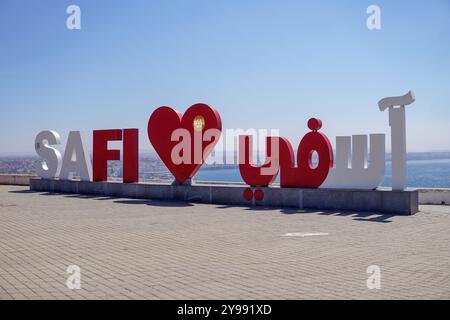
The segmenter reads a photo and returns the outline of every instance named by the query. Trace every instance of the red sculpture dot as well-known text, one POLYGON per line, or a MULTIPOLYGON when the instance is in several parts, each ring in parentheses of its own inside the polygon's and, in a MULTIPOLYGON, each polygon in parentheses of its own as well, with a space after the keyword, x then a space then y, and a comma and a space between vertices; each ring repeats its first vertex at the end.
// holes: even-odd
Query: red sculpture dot
POLYGON ((249 188, 247 188, 244 192, 243 197, 244 195, 244 199, 248 201, 252 200, 253 196, 253 191, 249 188))
POLYGON ((264 194, 263 190, 262 190, 259 189, 255 190, 254 194, 255 200, 260 201, 264 199, 264 194))
POLYGON ((322 123, 320 119, 316 118, 310 118, 308 121, 307 126, 308 124, 309 129, 313 131, 317 131, 321 129, 322 125, 322 123))

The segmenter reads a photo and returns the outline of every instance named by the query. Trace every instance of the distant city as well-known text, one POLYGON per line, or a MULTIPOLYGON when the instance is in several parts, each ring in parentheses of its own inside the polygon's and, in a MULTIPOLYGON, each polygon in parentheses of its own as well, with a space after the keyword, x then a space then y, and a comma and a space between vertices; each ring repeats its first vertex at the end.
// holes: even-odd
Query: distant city
MULTIPOLYGON (((26 174, 33 175, 36 173, 35 169, 35 165, 40 159, 36 156, 30 155, 5 155, 0 157, 0 174, 26 174)), ((139 166, 139 174, 141 179, 153 179, 172 180, 173 177, 161 160, 156 154, 149 154, 140 157, 139 166)), ((121 161, 108 161, 108 175, 112 178, 122 178, 122 165, 121 161)), ((203 169, 207 170, 217 168, 237 168, 237 165, 225 165, 205 164, 203 169)))
MULTIPOLYGON (((40 159, 36 156, 0 156, 0 173, 7 174, 26 174, 35 175, 35 163, 40 159)), ((144 179, 172 179, 172 176, 159 158, 155 155, 148 156, 141 156, 139 163, 139 167, 140 177, 144 179)), ((108 161, 108 175, 113 178, 118 178, 122 177, 122 168, 121 161, 108 161)))

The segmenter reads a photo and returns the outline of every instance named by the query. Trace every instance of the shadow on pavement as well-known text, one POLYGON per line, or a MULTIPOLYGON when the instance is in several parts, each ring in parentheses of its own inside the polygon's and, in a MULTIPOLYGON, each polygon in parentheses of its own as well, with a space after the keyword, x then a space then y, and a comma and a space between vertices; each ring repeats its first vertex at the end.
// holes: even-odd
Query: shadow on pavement
MULTIPOLYGON (((288 215, 295 214, 311 214, 331 216, 352 217, 356 221, 362 221, 384 223, 390 223, 394 221, 388 219, 393 217, 397 215, 386 214, 374 212, 361 212, 345 211, 319 210, 288 208, 272 207, 257 206, 253 207, 243 207, 249 211, 273 211, 288 215)), ((215 208, 222 209, 226 209, 238 207, 231 205, 220 205, 215 208)))
MULTIPOLYGON (((227 209, 239 207, 244 208, 249 211, 278 211, 279 213, 291 215, 292 214, 310 214, 334 216, 351 217, 356 221, 374 222, 381 223, 392 223, 389 219, 397 215, 395 215, 372 212, 332 211, 310 210, 306 209, 286 208, 269 207, 259 206, 251 207, 231 205, 220 205, 215 208, 222 209, 227 209)), ((194 205, 186 201, 164 200, 137 199, 121 200, 115 200, 121 198, 106 196, 87 195, 77 194, 67 194, 43 192, 28 190, 12 190, 8 193, 23 194, 29 194, 40 193, 41 195, 52 196, 61 196, 69 198, 89 199, 100 200, 113 200, 114 203, 120 204, 145 205, 163 207, 190 207, 194 205)))
POLYGON ((8 193, 23 194, 39 193, 36 191, 30 190, 26 189, 28 190, 12 190, 8 191, 8 193))
POLYGON ((189 207, 193 206, 193 204, 188 202, 180 201, 175 201, 153 200, 145 200, 131 199, 129 200, 119 200, 113 201, 114 203, 123 204, 144 205, 163 207, 189 207))

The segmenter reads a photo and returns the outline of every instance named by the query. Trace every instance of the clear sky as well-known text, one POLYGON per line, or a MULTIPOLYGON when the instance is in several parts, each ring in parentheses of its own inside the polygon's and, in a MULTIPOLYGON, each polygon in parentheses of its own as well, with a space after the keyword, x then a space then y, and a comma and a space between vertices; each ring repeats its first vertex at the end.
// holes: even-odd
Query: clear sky
POLYGON ((69 130, 85 130, 136 127, 141 130, 141 149, 149 149, 146 128, 148 117, 155 108, 162 105, 172 106, 182 111, 196 102, 208 103, 220 111, 224 128, 277 128, 296 145, 306 131, 306 120, 312 116, 321 118, 324 124, 323 130, 334 143, 335 136, 366 133, 389 133, 388 114, 378 111, 377 101, 383 97, 404 94, 410 89, 415 91, 417 102, 407 109, 408 151, 450 150, 450 0, 342 1, 189 0, 171 1, 135 0, 131 1, 91 0, 0 0, 0 153, 17 152, 32 152, 35 135, 43 129, 57 130, 65 141, 69 130), (81 7, 81 30, 66 29, 67 8, 71 3, 81 7), (375 4, 381 8, 381 30, 367 30, 367 6, 375 4))

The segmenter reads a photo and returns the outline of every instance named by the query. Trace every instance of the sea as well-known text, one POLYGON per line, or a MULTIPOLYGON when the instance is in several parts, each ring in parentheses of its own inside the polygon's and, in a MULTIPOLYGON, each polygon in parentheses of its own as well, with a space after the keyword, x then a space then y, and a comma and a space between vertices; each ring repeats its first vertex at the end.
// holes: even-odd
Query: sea
MULTIPOLYGON (((439 157, 435 159, 431 158, 413 159, 407 160, 407 183, 408 187, 437 188, 450 188, 450 156, 447 158, 441 158, 439 157)), ((196 180, 207 181, 222 181, 231 182, 242 181, 238 168, 201 168, 196 176, 196 180)), ((392 178, 391 161, 387 159, 385 178, 382 184, 382 186, 390 187, 392 178)), ((279 175, 275 182, 279 182, 279 175)))
MULTIPOLYGON (((436 188, 450 188, 450 152, 420 152, 420 153, 407 153, 407 183, 408 187, 436 188)), ((205 165, 197 173, 194 179, 201 181, 230 182, 243 182, 238 169, 236 165, 205 165)), ((141 152, 139 167, 139 174, 142 179, 154 179, 173 180, 173 177, 156 154, 150 154, 145 152, 141 152)), ((0 174, 4 173, 15 174, 35 174, 34 164, 38 161, 37 156, 14 156, 12 155, 4 156, 0 154, 0 174)), ((109 176, 115 178, 120 178, 122 175, 122 166, 120 162, 110 161, 108 165, 109 176)), ((391 166, 390 155, 387 153, 386 162, 386 173, 382 186, 391 187, 391 166)), ((276 181, 279 183, 279 176, 276 181)))

